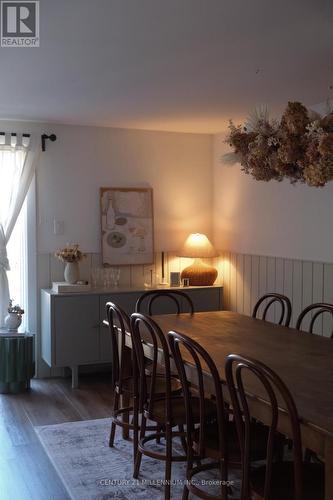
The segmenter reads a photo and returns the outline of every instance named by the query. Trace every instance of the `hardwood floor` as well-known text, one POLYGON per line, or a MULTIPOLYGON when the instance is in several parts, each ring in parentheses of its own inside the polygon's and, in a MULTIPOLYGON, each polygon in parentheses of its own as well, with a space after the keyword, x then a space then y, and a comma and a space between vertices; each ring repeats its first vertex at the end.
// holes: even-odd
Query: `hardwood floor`
POLYGON ((14 395, 0 395, 0 500, 68 500, 69 497, 64 488, 36 435, 33 426, 54 424, 62 422, 103 418, 110 416, 111 403, 110 376, 107 374, 102 376, 80 376, 80 389, 71 390, 70 379, 61 379, 33 380, 30 392, 14 395))

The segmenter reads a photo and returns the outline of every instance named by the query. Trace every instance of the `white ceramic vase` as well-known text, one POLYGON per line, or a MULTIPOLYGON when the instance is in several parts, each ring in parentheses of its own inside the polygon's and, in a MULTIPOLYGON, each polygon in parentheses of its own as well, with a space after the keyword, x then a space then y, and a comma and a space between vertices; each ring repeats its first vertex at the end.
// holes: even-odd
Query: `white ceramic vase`
POLYGON ((79 279, 79 266, 78 262, 67 262, 65 266, 64 274, 64 278, 67 283, 72 284, 76 284, 79 279))
POLYGON ((17 332, 18 329, 21 324, 22 320, 22 316, 21 315, 14 312, 10 312, 5 318, 4 323, 5 327, 8 331, 17 332))

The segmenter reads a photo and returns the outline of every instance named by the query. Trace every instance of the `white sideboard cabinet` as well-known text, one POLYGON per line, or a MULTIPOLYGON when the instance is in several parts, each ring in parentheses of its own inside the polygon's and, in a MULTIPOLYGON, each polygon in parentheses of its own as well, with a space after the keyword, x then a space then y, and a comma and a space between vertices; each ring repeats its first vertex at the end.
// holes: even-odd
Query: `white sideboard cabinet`
MULTIPOLYGON (((134 311, 136 300, 147 290, 141 289, 119 289, 110 290, 100 289, 79 293, 55 293, 48 289, 41 290, 41 350, 44 361, 51 367, 70 367, 72 371, 72 387, 78 387, 78 366, 83 365, 92 365, 111 362, 111 343, 108 328, 102 323, 106 316, 105 305, 109 300, 119 304, 129 315, 134 311)), ((223 288, 219 286, 212 286, 208 287, 190 287, 180 289, 191 297, 196 312, 222 309, 222 298, 223 288)), ((153 310, 157 314, 171 313, 175 312, 173 303, 167 301, 160 301, 153 310)), ((177 290, 177 287, 170 290, 177 290)))

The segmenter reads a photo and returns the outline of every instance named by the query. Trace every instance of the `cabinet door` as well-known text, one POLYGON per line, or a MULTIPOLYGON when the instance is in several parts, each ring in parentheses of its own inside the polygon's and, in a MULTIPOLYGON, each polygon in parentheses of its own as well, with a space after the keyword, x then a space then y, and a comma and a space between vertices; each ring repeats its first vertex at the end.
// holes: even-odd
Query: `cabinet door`
POLYGON ((111 355, 111 344, 110 333, 108 328, 102 324, 104 319, 106 319, 106 311, 105 306, 108 301, 114 302, 122 308, 129 316, 133 313, 135 309, 135 304, 137 300, 141 294, 140 292, 131 292, 127 293, 114 293, 102 295, 100 297, 100 316, 101 320, 100 337, 100 360, 103 362, 110 362, 112 358, 111 355))
POLYGON ((206 311, 210 311, 217 310, 221 309, 220 298, 220 288, 215 288, 211 288, 197 289, 191 289, 186 291, 192 300, 194 307, 194 312, 206 311))
POLYGON ((54 316, 56 364, 58 366, 65 366, 76 365, 95 362, 99 361, 99 297, 94 295, 81 295, 76 297, 69 296, 63 297, 56 297, 54 301, 55 312, 54 316))

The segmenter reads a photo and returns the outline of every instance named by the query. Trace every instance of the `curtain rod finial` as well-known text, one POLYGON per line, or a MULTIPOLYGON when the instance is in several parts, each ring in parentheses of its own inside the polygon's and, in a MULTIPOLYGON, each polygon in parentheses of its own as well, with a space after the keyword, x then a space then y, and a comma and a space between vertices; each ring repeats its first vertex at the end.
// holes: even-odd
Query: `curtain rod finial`
POLYGON ((42 149, 43 153, 46 149, 46 143, 45 145, 46 140, 51 140, 52 142, 56 141, 57 137, 55 134, 49 134, 51 135, 43 134, 41 136, 41 141, 42 149))

